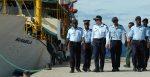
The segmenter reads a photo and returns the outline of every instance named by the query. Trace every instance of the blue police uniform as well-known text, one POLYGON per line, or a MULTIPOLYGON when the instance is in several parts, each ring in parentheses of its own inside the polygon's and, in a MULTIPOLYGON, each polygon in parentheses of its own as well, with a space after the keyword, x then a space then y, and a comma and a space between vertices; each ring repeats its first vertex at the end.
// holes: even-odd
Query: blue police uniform
POLYGON ((92 35, 91 39, 92 43, 94 56, 95 66, 95 71, 99 72, 97 71, 103 71, 104 66, 105 52, 106 54, 105 49, 106 38, 106 34, 108 31, 108 27, 104 24, 100 24, 102 25, 94 25, 92 31, 92 35), (100 66, 99 63, 99 58, 100 60, 100 66))
POLYGON ((112 65, 113 69, 117 70, 115 71, 119 70, 120 64, 120 60, 122 49, 122 44, 121 39, 122 41, 122 35, 126 33, 126 32, 123 26, 121 25, 119 25, 116 27, 113 25, 109 27, 109 33, 108 33, 106 38, 107 42, 107 44, 110 44, 110 49, 111 55, 112 65))
POLYGON ((144 64, 143 69, 146 69, 147 67, 148 62, 149 58, 150 46, 149 48, 150 44, 150 27, 148 25, 147 27, 145 26, 147 29, 146 34, 146 38, 147 36, 145 47, 144 60, 144 64), (147 45, 148 45, 148 46, 147 47, 147 45))
POLYGON ((84 40, 83 47, 84 45, 83 50, 83 54, 84 58, 83 69, 85 71, 90 71, 90 69, 91 59, 92 53, 91 48, 92 50, 91 45, 91 41, 92 29, 88 29, 90 30, 84 30, 83 33, 83 38, 84 40))
POLYGON ((76 66, 76 69, 80 69, 80 65, 81 53, 81 44, 83 33, 82 29, 78 27, 77 28, 71 27, 68 31, 67 35, 67 39, 69 39, 69 44, 70 58, 70 66, 73 71, 76 66))
POLYGON ((144 54, 143 50, 145 50, 145 43, 146 31, 146 27, 145 27, 142 25, 138 26, 134 26, 132 27, 130 32, 129 33, 128 37, 131 38, 132 38, 132 61, 135 69, 140 70, 142 67, 143 69, 144 61, 144 54))

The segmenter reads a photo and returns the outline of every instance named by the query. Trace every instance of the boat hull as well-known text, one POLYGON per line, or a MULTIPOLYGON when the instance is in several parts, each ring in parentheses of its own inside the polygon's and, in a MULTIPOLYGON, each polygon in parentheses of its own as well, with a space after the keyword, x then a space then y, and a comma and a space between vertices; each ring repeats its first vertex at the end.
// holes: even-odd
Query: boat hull
POLYGON ((26 19, 25 17, 21 17, 17 16, 9 15, 6 16, 0 15, 0 56, 1 54, 0 61, 0 77, 7 77, 11 76, 12 73, 15 69, 19 69, 13 66, 14 65, 23 69, 30 70, 36 69, 40 69, 45 68, 45 65, 50 62, 50 56, 45 45, 38 40, 34 38, 29 35, 26 34, 25 29, 25 23, 26 19))

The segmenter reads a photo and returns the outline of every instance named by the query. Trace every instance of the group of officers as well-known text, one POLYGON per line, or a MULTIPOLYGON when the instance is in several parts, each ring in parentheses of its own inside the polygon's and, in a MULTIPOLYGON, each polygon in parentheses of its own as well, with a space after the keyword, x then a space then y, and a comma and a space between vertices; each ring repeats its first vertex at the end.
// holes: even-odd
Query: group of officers
POLYGON ((150 40, 150 29, 148 26, 148 20, 147 18, 143 19, 143 25, 142 23, 140 15, 135 18, 135 26, 133 22, 130 22, 128 25, 130 31, 127 33, 123 26, 118 23, 119 19, 117 17, 113 17, 112 20, 113 25, 109 26, 105 25, 102 21, 102 17, 99 15, 97 15, 94 19, 96 24, 95 25, 94 24, 92 29, 89 28, 90 24, 90 20, 84 20, 84 29, 82 29, 79 27, 78 26, 78 22, 76 19, 72 20, 71 24, 71 28, 68 31, 67 36, 67 40, 66 47, 70 46, 69 47, 70 55, 70 66, 71 70, 70 73, 74 73, 76 68, 77 73, 78 72, 81 72, 80 67, 81 52, 81 48, 83 49, 83 53, 84 61, 82 70, 86 72, 90 72, 91 58, 93 53, 94 58, 95 68, 93 71, 94 72, 104 72, 104 66, 105 60, 106 48, 109 49, 110 53, 111 53, 112 71, 113 72, 119 71, 122 48, 122 39, 126 40, 125 41, 125 47, 126 45, 128 49, 127 56, 127 64, 124 66, 130 66, 130 58, 128 58, 131 54, 132 53, 133 71, 137 71, 140 72, 148 70, 146 69, 149 56, 150 40))

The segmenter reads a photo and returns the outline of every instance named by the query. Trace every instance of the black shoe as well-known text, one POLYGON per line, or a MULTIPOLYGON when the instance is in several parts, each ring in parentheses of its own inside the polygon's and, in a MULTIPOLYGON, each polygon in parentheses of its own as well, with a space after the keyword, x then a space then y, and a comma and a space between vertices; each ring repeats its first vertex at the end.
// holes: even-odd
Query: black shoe
POLYGON ((100 69, 100 72, 104 72, 103 69, 100 69))
POLYGON ((87 69, 83 68, 82 70, 85 72, 87 72, 87 69))
POLYGON ((137 71, 137 67, 136 69, 134 66, 133 71, 137 71))
POLYGON ((49 68, 46 70, 52 70, 52 64, 50 63, 49 62, 46 66, 46 68, 49 68))
POLYGON ((113 67, 112 72, 116 72, 116 68, 115 70, 113 67))
POLYGON ((91 70, 89 69, 86 70, 89 72, 91 72, 91 70))
POLYGON ((142 71, 149 71, 145 68, 143 68, 142 71))
POLYGON ((100 70, 98 69, 94 69, 93 72, 100 72, 100 70))
POLYGON ((139 72, 142 72, 142 69, 140 68, 139 67, 137 71, 139 72))
POLYGON ((120 71, 119 68, 116 68, 116 71, 120 71))
POLYGON ((130 68, 130 65, 124 65, 124 67, 130 68))
POLYGON ((74 73, 74 70, 71 70, 70 73, 74 73))
POLYGON ((80 69, 76 69, 77 72, 81 72, 81 70, 80 69))

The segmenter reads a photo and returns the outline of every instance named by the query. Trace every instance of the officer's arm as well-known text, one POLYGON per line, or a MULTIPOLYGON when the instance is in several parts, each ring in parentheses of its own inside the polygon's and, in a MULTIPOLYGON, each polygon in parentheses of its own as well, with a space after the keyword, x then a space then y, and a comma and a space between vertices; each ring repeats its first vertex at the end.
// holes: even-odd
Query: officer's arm
POLYGON ((110 33, 109 31, 106 35, 106 43, 105 47, 108 48, 110 48, 110 40, 111 42, 110 37, 110 33))
POLYGON ((128 34, 127 38, 127 42, 129 42, 130 43, 133 37, 133 33, 134 35, 132 28, 131 28, 130 32, 128 34))
POLYGON ((85 43, 85 37, 84 32, 82 38, 82 43, 85 43))
POLYGON ((68 47, 70 35, 70 31, 68 30, 66 42, 66 49, 68 47))
POLYGON ((127 37, 125 32, 124 35, 125 45, 126 47, 128 43, 127 42, 127 37))
POLYGON ((94 31, 93 32, 94 28, 94 25, 93 27, 91 37, 91 45, 93 43, 93 39, 94 31))
POLYGON ((149 33, 148 27, 146 30, 146 38, 145 36, 146 41, 148 41, 149 33))
POLYGON ((69 41, 68 37, 66 40, 66 47, 68 47, 69 41))
POLYGON ((127 46, 127 39, 126 32, 123 34, 125 42, 125 46, 127 46))
POLYGON ((126 42, 127 41, 127 37, 125 32, 124 34, 124 38, 126 42))
POLYGON ((149 43, 148 45, 149 38, 148 40, 149 35, 149 31, 147 27, 146 31, 146 35, 145 40, 146 38, 146 45, 148 49, 149 47, 149 43))
POLYGON ((106 43, 105 47, 108 48, 109 48, 110 44, 110 40, 111 42, 110 38, 110 34, 108 26, 106 28, 106 43))
POLYGON ((125 28, 122 26, 123 34, 124 40, 127 41, 126 32, 125 28))
POLYGON ((85 38, 84 32, 85 31, 81 30, 81 43, 84 43, 85 41, 84 36, 85 38))

